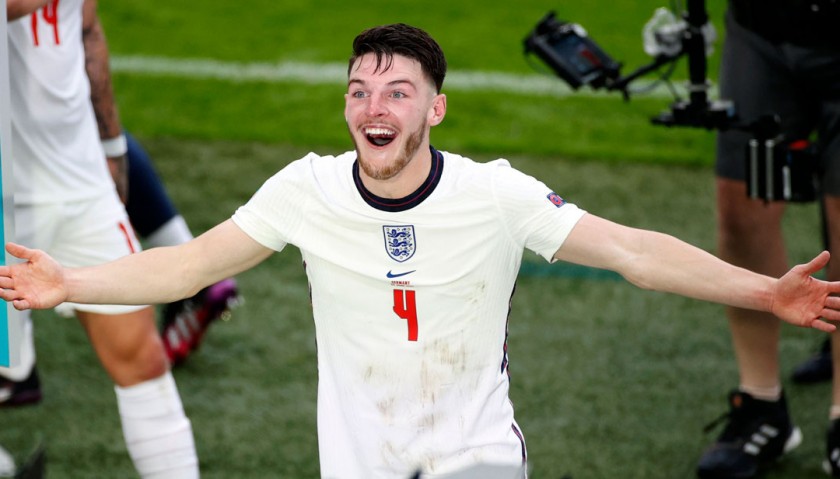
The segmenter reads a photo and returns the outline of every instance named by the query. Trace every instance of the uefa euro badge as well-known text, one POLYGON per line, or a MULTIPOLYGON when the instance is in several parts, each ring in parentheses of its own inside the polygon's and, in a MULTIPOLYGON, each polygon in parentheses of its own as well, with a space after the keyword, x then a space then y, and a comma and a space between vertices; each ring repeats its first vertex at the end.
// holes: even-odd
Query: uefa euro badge
POLYGON ((391 258, 398 262, 403 262, 412 257, 416 250, 416 240, 413 225, 408 225, 392 226, 384 225, 383 230, 386 251, 391 258))

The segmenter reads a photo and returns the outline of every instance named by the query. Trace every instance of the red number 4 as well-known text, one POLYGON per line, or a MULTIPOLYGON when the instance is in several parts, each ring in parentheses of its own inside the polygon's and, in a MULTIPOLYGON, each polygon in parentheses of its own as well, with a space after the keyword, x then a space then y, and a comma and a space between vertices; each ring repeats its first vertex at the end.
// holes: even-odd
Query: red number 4
POLYGON ((408 324, 408 341, 417 341, 418 337, 418 323, 415 296, 415 291, 411 290, 394 289, 393 293, 394 301, 393 311, 401 318, 406 320, 408 324))

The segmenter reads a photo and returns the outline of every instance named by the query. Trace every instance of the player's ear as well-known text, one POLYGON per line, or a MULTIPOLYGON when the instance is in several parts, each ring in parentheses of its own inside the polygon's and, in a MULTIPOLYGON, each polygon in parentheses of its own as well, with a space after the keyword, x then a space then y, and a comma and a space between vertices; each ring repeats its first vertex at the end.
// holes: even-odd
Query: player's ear
POLYGON ((445 94, 437 94, 434 98, 428 121, 430 126, 435 126, 441 123, 445 116, 447 103, 445 94))

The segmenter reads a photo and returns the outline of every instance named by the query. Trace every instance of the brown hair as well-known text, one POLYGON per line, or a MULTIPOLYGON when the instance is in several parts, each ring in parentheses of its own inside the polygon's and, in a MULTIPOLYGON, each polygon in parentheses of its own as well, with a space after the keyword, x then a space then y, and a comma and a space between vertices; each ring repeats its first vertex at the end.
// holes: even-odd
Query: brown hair
POLYGON ((364 31, 355 38, 353 44, 353 53, 349 60, 348 75, 359 58, 368 53, 374 53, 376 57, 376 71, 385 71, 391 67, 394 55, 400 55, 415 60, 419 63, 424 74, 436 85, 437 94, 441 90, 447 67, 445 56, 441 48, 431 36, 421 29, 404 24, 400 23, 371 28, 364 31))

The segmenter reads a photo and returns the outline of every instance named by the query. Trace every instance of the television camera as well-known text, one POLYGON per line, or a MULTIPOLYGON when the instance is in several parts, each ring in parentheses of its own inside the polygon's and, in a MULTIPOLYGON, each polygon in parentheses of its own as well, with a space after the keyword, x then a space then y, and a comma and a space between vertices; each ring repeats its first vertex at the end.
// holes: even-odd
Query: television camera
POLYGON ((715 39, 715 31, 709 20, 704 0, 688 0, 680 19, 665 8, 658 9, 643 30, 645 51, 654 58, 651 63, 639 67, 625 76, 621 75, 622 64, 615 60, 592 39, 581 25, 557 19, 555 12, 549 12, 524 39, 525 54, 537 56, 574 90, 584 87, 620 92, 627 101, 633 92, 629 85, 642 76, 668 66, 672 69, 678 58, 687 57, 688 69, 687 100, 677 99, 669 108, 652 119, 653 124, 672 127, 688 127, 720 130, 737 129, 751 133, 752 137, 746 149, 746 175, 749 197, 770 201, 808 202, 817 198, 817 172, 816 147, 806 139, 783 137, 780 119, 774 115, 748 120, 739 118, 731 101, 725 99, 709 100, 707 74, 707 56, 715 39))

